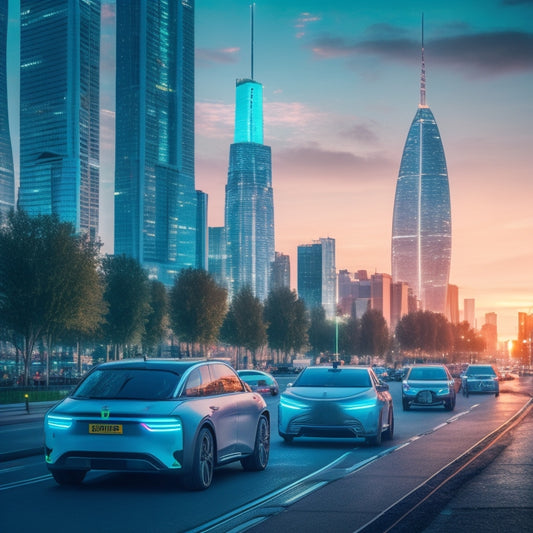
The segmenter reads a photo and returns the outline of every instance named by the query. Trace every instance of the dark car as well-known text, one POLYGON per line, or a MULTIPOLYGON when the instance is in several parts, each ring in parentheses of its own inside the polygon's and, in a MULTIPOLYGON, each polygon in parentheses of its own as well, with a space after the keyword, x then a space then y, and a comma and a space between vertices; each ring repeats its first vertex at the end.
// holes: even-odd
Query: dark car
POLYGON ((179 474, 188 488, 201 491, 211 485, 214 467, 239 460, 245 470, 258 471, 265 469, 268 463, 270 444, 270 415, 262 396, 249 390, 232 367, 222 362, 211 360, 158 360, 124 360, 102 364, 91 371, 70 395, 47 412, 44 423, 45 437, 45 458, 48 469, 59 484, 80 484, 89 470, 109 470, 135 472, 167 472, 179 474))
POLYGON ((470 393, 487 393, 494 394, 497 398, 499 395, 499 378, 498 373, 492 365, 488 364, 470 364, 466 370, 462 375, 462 387, 463 393, 467 398, 470 393))
POLYGON ((370 444, 380 445, 383 438, 392 440, 394 431, 394 416, 392 399, 388 385, 379 380, 372 369, 368 367, 334 365, 308 367, 302 371, 294 383, 281 394, 278 410, 278 429, 280 436, 289 443, 296 437, 363 438, 370 444))
POLYGON ((456 396, 455 381, 445 365, 436 364, 434 365, 415 365, 410 368, 402 384, 402 405, 404 410, 409 410, 411 406, 423 406, 425 407, 443 405, 446 410, 454 410, 456 402, 456 396))
POLYGON ((238 373, 242 381, 243 381, 249 385, 252 391, 264 394, 268 394, 275 396, 279 394, 279 385, 275 378, 271 375, 265 372, 257 370, 239 370, 238 373))

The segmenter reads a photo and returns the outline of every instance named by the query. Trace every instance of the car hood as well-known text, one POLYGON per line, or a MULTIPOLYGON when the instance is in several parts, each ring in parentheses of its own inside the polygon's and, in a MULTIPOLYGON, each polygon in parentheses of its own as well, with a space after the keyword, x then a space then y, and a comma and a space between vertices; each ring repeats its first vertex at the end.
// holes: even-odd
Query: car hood
POLYGON ((284 392, 284 395, 300 399, 315 400, 336 400, 361 399, 369 397, 375 397, 375 390, 371 387, 358 388, 336 387, 294 387, 284 392))
POLYGON ((104 410, 109 412, 109 418, 114 418, 122 416, 131 417, 142 416, 153 417, 168 416, 172 414, 181 401, 177 400, 154 401, 142 400, 120 400, 98 399, 81 399, 67 398, 54 407, 50 412, 57 414, 92 417, 96 416, 101 417, 104 410))

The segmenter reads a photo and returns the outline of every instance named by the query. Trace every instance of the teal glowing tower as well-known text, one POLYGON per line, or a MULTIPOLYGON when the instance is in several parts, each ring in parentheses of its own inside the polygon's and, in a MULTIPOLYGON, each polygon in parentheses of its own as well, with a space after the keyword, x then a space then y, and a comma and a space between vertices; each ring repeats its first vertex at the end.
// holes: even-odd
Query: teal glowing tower
POLYGON ((253 79, 253 5, 252 7, 252 66, 250 79, 236 80, 236 98, 234 143, 230 148, 230 153, 225 202, 225 222, 227 245, 227 262, 226 273, 228 277, 229 293, 231 297, 247 285, 258 299, 265 300, 269 293, 271 264, 275 259, 273 194, 271 168, 271 147, 263 145, 263 118, 262 85, 253 79))
POLYGON ((20 75, 20 184, 18 205, 31 215, 55 214, 63 221, 72 223, 77 232, 88 234, 93 239, 97 239, 99 214, 99 108, 100 24, 101 4, 100 0, 21 0, 20 75))
POLYGON ((448 175, 444 151, 439 131, 434 117, 426 102, 426 94, 423 33, 422 29, 422 64, 420 102, 407 136, 397 181, 392 226, 392 276, 394 282, 407 282, 419 301, 422 309, 445 314, 451 258, 451 211, 448 175))
POLYGON ((7 85, 7 75, 6 64, 7 50, 8 2, 2 2, 0 5, 0 217, 6 214, 15 207, 15 186, 12 147, 11 143, 8 112, 7 85))
POLYGON ((117 0, 116 150, 115 173, 115 254, 123 254, 137 259, 150 275, 168 285, 172 284, 175 276, 181 269, 196 266, 196 213, 197 199, 194 175, 194 0, 117 0))

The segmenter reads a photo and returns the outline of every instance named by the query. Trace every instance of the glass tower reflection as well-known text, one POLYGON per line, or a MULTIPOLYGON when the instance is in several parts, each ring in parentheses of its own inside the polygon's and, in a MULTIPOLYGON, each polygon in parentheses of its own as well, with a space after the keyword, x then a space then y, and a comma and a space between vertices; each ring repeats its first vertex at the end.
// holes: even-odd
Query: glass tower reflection
POLYGON ((175 275, 183 268, 196 266, 196 211, 197 199, 194 176, 194 0, 117 0, 117 47, 115 199, 115 254, 124 254, 138 259, 151 275, 168 285, 173 283, 175 275))
POLYGON ((444 151, 439 131, 434 116, 425 102, 425 74, 422 47, 422 69, 420 103, 408 133, 402 157, 396 186, 392 230, 392 276, 394 282, 406 281, 413 290, 423 309, 441 313, 446 313, 446 295, 449 278, 451 258, 451 211, 448 175, 444 151))

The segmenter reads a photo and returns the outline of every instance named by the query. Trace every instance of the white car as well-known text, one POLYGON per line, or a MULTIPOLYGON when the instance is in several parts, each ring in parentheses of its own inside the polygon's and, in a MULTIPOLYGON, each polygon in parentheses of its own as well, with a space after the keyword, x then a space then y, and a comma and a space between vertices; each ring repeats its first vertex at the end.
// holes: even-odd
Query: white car
POLYGON ((44 422, 45 438, 45 458, 48 469, 59 484, 79 484, 89 470, 110 470, 134 472, 173 472, 181 476, 186 486, 193 490, 203 490, 211 485, 214 467, 239 460, 244 469, 258 471, 267 468, 270 447, 270 415, 262 395, 249 390, 231 367, 223 362, 185 359, 179 360, 150 359, 146 360, 124 360, 102 364, 91 371, 70 395, 47 412, 44 422))

